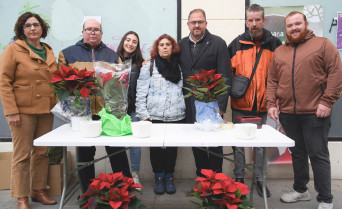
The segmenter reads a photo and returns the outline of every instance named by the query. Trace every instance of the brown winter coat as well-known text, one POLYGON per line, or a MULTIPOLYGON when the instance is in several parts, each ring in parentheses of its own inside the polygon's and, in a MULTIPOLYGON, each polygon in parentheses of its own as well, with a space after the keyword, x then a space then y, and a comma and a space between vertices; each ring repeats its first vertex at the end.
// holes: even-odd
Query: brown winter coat
POLYGON ((272 59, 268 72, 267 89, 267 108, 276 107, 276 99, 279 98, 280 111, 284 113, 295 114, 312 114, 316 113, 319 104, 332 108, 333 105, 340 96, 342 88, 342 65, 339 53, 334 45, 329 39, 321 37, 317 37, 309 30, 304 42, 296 45, 287 42, 283 45, 277 48, 272 59))
POLYGON ((52 88, 48 85, 53 73, 57 68, 56 58, 53 53, 52 48, 48 45, 44 43, 47 55, 47 60, 45 61, 32 51, 24 40, 17 40, 7 46, 0 56, 0 94, 5 116, 18 113, 27 114, 39 114, 50 113, 50 111, 55 104, 55 97, 52 93, 52 88))

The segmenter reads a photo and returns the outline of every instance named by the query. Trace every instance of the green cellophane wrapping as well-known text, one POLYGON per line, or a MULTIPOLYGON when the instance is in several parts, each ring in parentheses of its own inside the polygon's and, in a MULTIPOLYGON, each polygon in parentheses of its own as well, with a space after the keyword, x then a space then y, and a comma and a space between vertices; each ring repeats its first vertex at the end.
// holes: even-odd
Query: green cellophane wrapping
POLYGON ((112 136, 121 136, 130 135, 132 134, 131 123, 131 117, 128 115, 124 116, 123 119, 120 120, 110 113, 106 112, 105 108, 104 108, 97 114, 101 117, 102 125, 102 131, 101 135, 112 136))

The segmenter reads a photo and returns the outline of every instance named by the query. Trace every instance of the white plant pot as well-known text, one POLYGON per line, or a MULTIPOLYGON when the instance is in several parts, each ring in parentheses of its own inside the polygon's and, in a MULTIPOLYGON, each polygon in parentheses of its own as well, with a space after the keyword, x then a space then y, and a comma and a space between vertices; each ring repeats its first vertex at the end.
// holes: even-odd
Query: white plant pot
POLYGON ((80 121, 80 132, 82 136, 88 138, 92 138, 100 136, 102 131, 102 121, 100 120, 95 120, 97 121, 91 120, 82 120, 84 121, 80 121))
POLYGON ((83 121, 88 119, 88 117, 86 116, 72 116, 71 118, 72 130, 77 131, 75 132, 79 132, 80 130, 80 121, 83 121))
POLYGON ((241 123, 239 124, 234 124, 234 127, 236 134, 237 137, 243 139, 248 139, 250 140, 255 138, 256 137, 257 125, 258 124, 248 123, 241 123))
POLYGON ((152 122, 148 121, 140 121, 138 122, 133 122, 131 123, 132 131, 133 136, 141 138, 148 137, 152 134, 151 133, 152 122))

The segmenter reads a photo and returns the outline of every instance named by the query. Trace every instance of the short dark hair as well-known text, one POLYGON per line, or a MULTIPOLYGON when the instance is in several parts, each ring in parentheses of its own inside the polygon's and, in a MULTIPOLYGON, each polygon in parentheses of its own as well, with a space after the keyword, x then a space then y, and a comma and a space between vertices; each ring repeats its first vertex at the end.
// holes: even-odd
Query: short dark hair
POLYGON ((175 39, 170 36, 166 34, 162 34, 164 35, 161 35, 158 39, 154 41, 150 55, 151 55, 151 58, 155 58, 158 54, 158 46, 160 41, 165 38, 169 40, 170 40, 172 47, 172 55, 175 54, 179 54, 180 52, 180 48, 175 40, 175 39))
POLYGON ((247 13, 250 12, 262 12, 262 17, 264 20, 264 8, 261 6, 257 4, 253 4, 249 6, 246 11, 246 15, 245 13, 246 17, 245 17, 247 20, 247 13))
POLYGON ((301 14, 303 17, 305 22, 307 22, 306 15, 305 15, 301 12, 297 11, 293 11, 291 12, 285 17, 284 21, 285 23, 287 18, 296 14, 301 14))
POLYGON ((14 29, 15 34, 14 39, 15 40, 19 39, 21 40, 25 40, 26 38, 24 33, 23 26, 27 20, 28 19, 32 17, 34 17, 39 21, 40 25, 42 28, 42 33, 41 38, 45 38, 47 35, 50 27, 49 26, 47 22, 45 21, 37 14, 29 12, 27 12, 18 17, 14 29))
POLYGON ((205 18, 206 21, 206 15, 204 10, 202 9, 194 9, 191 11, 190 12, 188 16, 188 20, 189 20, 192 13, 197 12, 201 12, 205 18))
MULTIPOLYGON (((126 33, 122 38, 117 49, 117 54, 121 57, 125 56, 124 55, 124 50, 123 46, 124 42, 127 37, 127 36, 131 34, 136 36, 138 40, 137 49, 136 47, 135 54, 135 58, 134 56, 135 63, 139 69, 140 69, 144 60, 142 56, 141 50, 140 47, 140 39, 137 33, 133 31, 130 31, 126 33)), ((134 64, 133 62, 132 64, 134 64)))

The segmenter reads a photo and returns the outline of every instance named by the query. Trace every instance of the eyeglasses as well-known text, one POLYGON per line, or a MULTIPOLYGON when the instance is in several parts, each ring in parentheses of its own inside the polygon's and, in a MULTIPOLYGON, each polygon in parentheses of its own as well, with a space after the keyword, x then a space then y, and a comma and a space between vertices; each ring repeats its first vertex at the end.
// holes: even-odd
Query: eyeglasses
POLYGON ((101 29, 97 28, 87 28, 83 30, 88 34, 91 34, 93 31, 95 34, 99 34, 101 31, 101 29))
POLYGON ((195 26, 196 24, 201 25, 205 23, 207 21, 201 20, 199 21, 193 21, 189 22, 190 24, 195 26))
POLYGON ((35 29, 36 28, 40 26, 40 23, 31 23, 33 24, 28 23, 26 24, 25 24, 22 26, 26 29, 31 29, 32 25, 35 29))

